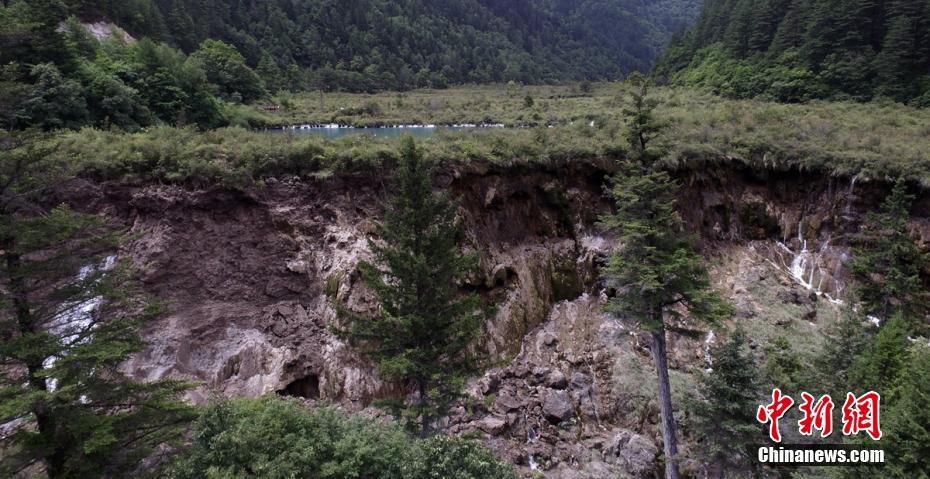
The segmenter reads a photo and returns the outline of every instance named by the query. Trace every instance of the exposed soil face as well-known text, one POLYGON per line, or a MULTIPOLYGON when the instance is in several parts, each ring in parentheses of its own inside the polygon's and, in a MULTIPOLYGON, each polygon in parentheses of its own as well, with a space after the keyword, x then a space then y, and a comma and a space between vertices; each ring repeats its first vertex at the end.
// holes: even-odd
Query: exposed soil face
MULTIPOLYGON (((150 185, 132 186, 77 180, 62 188, 56 199, 127 225, 136 238, 119 253, 135 261, 149 291, 168 301, 170 312, 143 331, 151 346, 126 365, 126 371, 139 379, 184 378, 202 382, 189 398, 202 403, 213 393, 253 396, 276 393, 334 402, 351 409, 365 408, 376 397, 405 395, 402 385, 385 383, 330 331, 337 322, 335 300, 358 312, 372 312, 377 305, 359 281, 356 264, 371 257, 368 242, 387 197, 383 178, 338 175, 325 180, 282 178, 245 191, 150 185)), ((599 216, 612 210, 603 188, 609 168, 586 161, 556 165, 486 166, 440 172, 435 183, 461 197, 466 247, 480 252, 480 269, 462 288, 479 292, 498 307, 496 316, 487 323, 483 347, 503 365, 470 384, 471 401, 449 417, 446 426, 452 432, 481 431, 501 454, 530 470, 546 470, 549 477, 653 477, 660 448, 649 405, 636 408, 631 383, 653 380, 647 349, 632 323, 607 318, 601 313, 607 294, 598 282, 598 269, 615 244, 596 224, 599 216)), ((825 307, 804 303, 811 292, 833 299, 842 298, 847 285, 842 265, 848 257, 848 239, 866 212, 876 208, 890 187, 886 184, 792 172, 762 172, 718 167, 713 170, 678 172, 683 187, 679 210, 711 256, 733 255, 732 268, 717 268, 715 282, 747 318, 754 314, 753 289, 767 280, 785 288, 791 311, 825 307)), ((703 366, 705 342, 670 337, 671 367, 683 374, 703 366)), ((930 196, 923 194, 915 209, 914 229, 930 240, 930 196)))

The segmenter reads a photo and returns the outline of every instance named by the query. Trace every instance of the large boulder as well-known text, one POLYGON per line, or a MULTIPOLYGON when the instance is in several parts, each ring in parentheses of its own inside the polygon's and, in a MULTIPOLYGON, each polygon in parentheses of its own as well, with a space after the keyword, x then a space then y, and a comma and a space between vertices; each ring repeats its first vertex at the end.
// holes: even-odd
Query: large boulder
POLYGON ((569 419, 573 416, 573 409, 570 397, 567 391, 561 390, 550 390, 546 395, 543 405, 543 415, 550 423, 557 424, 563 422, 569 419))
POLYGON ((488 434, 496 436, 501 434, 507 428, 507 421, 501 418, 493 416, 488 416, 479 421, 476 425, 478 429, 488 434))
POLYGON ((658 448, 653 442, 642 436, 625 429, 615 436, 608 452, 633 478, 646 478, 655 476, 656 466, 656 458, 659 452, 658 448))

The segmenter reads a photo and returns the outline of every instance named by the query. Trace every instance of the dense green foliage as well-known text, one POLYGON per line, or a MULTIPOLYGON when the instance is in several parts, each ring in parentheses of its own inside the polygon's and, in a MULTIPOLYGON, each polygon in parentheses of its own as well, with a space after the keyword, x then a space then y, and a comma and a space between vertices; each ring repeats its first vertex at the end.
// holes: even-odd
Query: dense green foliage
POLYGON ((852 364, 852 368, 849 374, 849 386, 858 390, 874 390, 881 391, 890 390, 893 385, 898 374, 907 367, 909 340, 909 326, 903 316, 895 315, 883 326, 869 343, 859 354, 852 364))
POLYGON ((23 470, 43 470, 51 478, 82 478, 122 476, 158 445, 178 439, 192 412, 177 400, 187 386, 176 381, 134 382, 119 372, 120 365, 144 346, 136 329, 158 309, 138 294, 137 287, 127 267, 106 262, 103 256, 119 247, 119 237, 110 232, 101 218, 75 212, 64 206, 51 209, 44 205, 47 189, 68 173, 46 159, 47 151, 28 147, 0 151, 0 323, 0 421, 12 429, 0 442, 0 474, 8 478, 23 470))
POLYGON ((684 223, 676 208, 677 185, 657 160, 662 156, 661 147, 655 147, 655 141, 667 127, 654 113, 659 103, 648 95, 647 80, 639 77, 639 88, 631 91, 632 107, 623 111, 628 119, 627 140, 633 161, 611 179, 610 192, 616 204, 616 213, 601 218, 602 226, 617 233, 622 249, 611 257, 605 272, 613 285, 618 288, 618 295, 610 304, 610 310, 620 316, 636 319, 645 331, 665 333, 666 316, 676 319, 681 317, 680 311, 672 307, 678 305, 687 307, 691 316, 713 320, 725 316, 729 309, 710 288, 706 270, 693 238, 685 233, 684 223))
POLYGON ((656 118, 654 111, 659 104, 658 100, 648 96, 649 90, 648 82, 640 74, 631 77, 631 83, 640 85, 640 89, 634 89, 630 94, 632 106, 623 110, 624 115, 629 118, 626 139, 633 157, 646 164, 651 164, 661 157, 661 153, 650 148, 664 131, 668 129, 668 124, 656 118))
POLYGON ((695 434, 702 438, 701 455, 715 467, 720 478, 728 472, 746 474, 754 468, 753 451, 740 446, 751 444, 759 439, 760 429, 753 413, 763 395, 759 386, 760 372, 748 347, 748 341, 744 331, 737 329, 727 341, 711 349, 711 371, 702 375, 699 387, 700 397, 690 404, 686 405, 695 418, 695 434))
MULTIPOLYGON (((865 479, 875 477, 894 479, 930 478, 930 465, 927 461, 930 432, 928 413, 930 401, 930 351, 925 337, 913 342, 903 335, 905 324, 893 318, 881 331, 868 351, 863 355, 863 359, 875 358, 876 354, 883 355, 885 359, 894 358, 894 361, 870 365, 889 369, 863 369, 865 383, 854 385, 852 390, 861 392, 872 390, 881 391, 881 427, 883 435, 878 444, 885 453, 885 464, 872 466, 862 465, 832 471, 831 477, 841 477, 847 479, 865 479), (888 329, 896 330, 891 334, 883 334, 888 329)), ((873 440, 866 438, 847 438, 846 443, 865 445, 876 445, 873 440)))
POLYGON ((916 236, 909 231, 908 221, 914 196, 908 193, 906 183, 900 179, 894 186, 878 212, 869 212, 860 232, 854 239, 853 257, 849 265, 850 271, 856 281, 858 295, 865 308, 865 313, 886 319, 898 314, 910 321, 920 324, 925 322, 930 311, 930 296, 922 278, 922 273, 930 264, 930 253, 918 245, 916 236))
POLYGON ((208 82, 216 87, 220 95, 225 99, 231 99, 237 101, 252 101, 262 97, 265 93, 262 81, 254 71, 246 65, 244 57, 232 46, 217 40, 205 40, 197 51, 192 54, 192 60, 200 65, 204 71, 208 82))
POLYGON ((889 405, 883 412, 886 430, 882 442, 887 455, 893 459, 880 473, 885 477, 894 478, 923 478, 930 477, 930 467, 927 462, 930 452, 930 348, 923 345, 913 345, 909 351, 907 366, 901 370, 895 388, 884 398, 889 405))
POLYGON ((819 390, 829 393, 832 397, 841 397, 851 390, 855 376, 859 375, 857 362, 872 340, 869 334, 868 326, 859 313, 851 311, 845 311, 838 321, 829 327, 824 333, 824 340, 822 350, 815 360, 814 374, 810 381, 819 386, 819 390))
POLYGON ((359 417, 348 417, 332 409, 309 409, 296 401, 271 396, 258 400, 239 399, 209 406, 196 424, 193 445, 183 453, 167 477, 175 479, 291 478, 322 479, 382 478, 387 479, 509 479, 517 477, 511 467, 496 460, 486 448, 472 441, 443 437, 421 440, 410 439, 399 427, 359 417))
POLYGON ((693 22, 700 4, 697 0, 632 1, 560 0, 458 0, 452 1, 384 0, 342 1, 276 0, 257 2, 230 2, 223 0, 136 0, 132 2, 69 0, 73 12, 85 18, 112 18, 135 36, 149 36, 192 53, 205 39, 218 39, 235 46, 245 56, 249 65, 259 69, 270 88, 302 89, 321 88, 359 91, 509 81, 533 83, 572 79, 615 79, 633 70, 647 70, 672 33, 693 22))
POLYGON ((696 247, 695 239, 685 232, 683 222, 676 209, 675 196, 678 186, 666 172, 632 168, 615 176, 611 184, 611 191, 617 207, 616 213, 602 218, 601 222, 607 229, 618 232, 618 242, 623 246, 621 251, 612 256, 605 272, 613 285, 618 289, 618 294, 610 304, 610 310, 618 316, 636 319, 645 330, 652 332, 664 332, 669 318, 674 320, 690 318, 711 320, 723 318, 729 310, 711 290, 703 260, 696 247), (676 305, 686 305, 689 314, 683 315, 676 305))
POLYGON ((656 69, 656 74, 675 84, 706 87, 724 95, 739 98, 763 97, 788 102, 796 102, 819 98, 863 100, 878 97, 885 97, 922 106, 930 106, 930 4, 925 0, 707 0, 696 26, 674 40, 656 69))
POLYGON ((204 128, 242 122, 233 103, 257 99, 265 93, 262 82, 233 47, 218 41, 207 41, 190 57, 173 47, 146 39, 130 44, 118 35, 100 42, 74 17, 67 17, 68 9, 59 0, 42 0, 35 2, 16 1, 0 8, 0 87, 0 129, 41 128, 45 129, 76 128, 87 125, 133 129, 157 123, 176 125, 194 124, 204 128))
POLYGON ((416 389, 418 396, 415 404, 396 404, 425 437, 431 433, 433 419, 444 416, 451 402, 458 397, 469 375, 477 372, 481 359, 470 347, 481 332, 484 317, 478 295, 459 296, 458 282, 475 267, 475 256, 461 254, 460 229, 457 222, 458 205, 445 194, 433 194, 430 171, 412 138, 404 139, 399 163, 395 175, 394 196, 376 233, 379 241, 371 245, 377 265, 365 263, 359 265, 364 281, 377 295, 381 308, 377 316, 370 318, 343 311, 349 325, 342 333, 356 344, 376 365, 383 378, 400 381, 416 389))

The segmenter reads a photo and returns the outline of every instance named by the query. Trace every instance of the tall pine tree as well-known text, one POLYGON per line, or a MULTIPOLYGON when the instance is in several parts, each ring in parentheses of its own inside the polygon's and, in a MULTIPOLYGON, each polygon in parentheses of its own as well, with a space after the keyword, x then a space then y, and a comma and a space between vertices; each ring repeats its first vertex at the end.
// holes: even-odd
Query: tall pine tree
MULTIPOLYGON (((620 249, 612 255, 604 272, 608 282, 618 291, 607 307, 609 313, 617 317, 634 319, 651 338, 650 348, 656 365, 667 479, 678 479, 678 454, 676 425, 673 415, 666 346, 666 331, 678 329, 688 319, 714 322, 728 316, 731 308, 711 290, 706 269, 692 237, 685 232, 684 224, 676 209, 677 185, 666 172, 657 170, 647 137, 637 133, 651 130, 645 126, 657 124, 650 107, 653 103, 645 96, 646 86, 640 85, 639 98, 634 100, 629 137, 637 155, 633 165, 613 177, 610 190, 616 205, 616 213, 601 218, 602 226, 616 233, 620 249)), ((655 138, 655 130, 648 137, 655 138)))
POLYGON ((813 380, 825 393, 829 393, 833 397, 842 397, 847 392, 852 390, 852 371, 858 358, 867 347, 871 339, 868 334, 868 327, 858 313, 848 310, 843 312, 839 320, 830 326, 825 332, 822 352, 815 360, 814 376, 813 380))
POLYGON ((3 460, 0 470, 12 477, 20 472, 43 470, 50 479, 123 476, 157 445, 179 438, 181 427, 191 419, 191 410, 177 400, 187 385, 171 380, 145 384, 131 381, 118 370, 121 364, 144 346, 136 328, 158 310, 136 292, 129 269, 105 258, 119 246, 119 236, 112 233, 101 218, 74 212, 64 206, 49 209, 43 204, 61 168, 44 160, 48 153, 30 145, 0 150, 0 350, 0 423, 15 424, 12 434, 2 439, 3 460))
POLYGON ((884 325, 870 343, 853 362, 848 373, 850 385, 856 390, 866 391, 871 390, 882 391, 891 389, 901 371, 908 367, 909 325, 900 315, 896 315, 884 325))
POLYGON ((915 197, 908 193, 906 183, 902 180, 898 180, 878 211, 869 213, 859 233, 854 238, 854 246, 849 267, 856 282, 857 291, 867 313, 886 320, 898 313, 921 328, 930 310, 930 295, 924 287, 921 273, 930 263, 930 253, 922 249, 916 242, 908 227, 910 210, 915 197))
POLYGON ((712 464, 716 477, 725 478, 729 472, 746 474, 754 469, 755 463, 749 451, 742 447, 751 443, 758 438, 761 431, 753 412, 762 396, 758 382, 759 370, 749 348, 745 332, 738 328, 727 341, 711 350, 711 371, 701 376, 699 388, 701 397, 690 406, 695 416, 695 431, 702 439, 701 453, 712 464))
POLYGON ((877 472, 884 477, 895 478, 925 478, 930 476, 930 465, 927 460, 930 456, 930 348, 922 344, 915 344, 910 349, 907 362, 908 366, 900 372, 897 387, 887 396, 888 406, 883 412, 885 423, 885 435, 882 441, 882 446, 890 460, 885 468, 877 472))
POLYGON ((485 316, 477 294, 461 295, 458 284, 475 265, 475 256, 463 254, 459 245, 460 229, 456 221, 458 205, 445 194, 435 194, 432 190, 430 170, 409 136, 403 143, 401 157, 394 183, 394 196, 376 233, 379 241, 371 242, 376 264, 362 263, 359 267, 365 283, 376 293, 381 309, 374 317, 365 317, 342 311, 348 325, 340 333, 355 344, 361 352, 373 361, 384 378, 403 382, 416 389, 417 397, 413 405, 396 404, 397 411, 405 413, 411 425, 418 424, 421 436, 431 435, 435 419, 445 414, 449 406, 459 395, 466 379, 481 366, 481 357, 470 347, 479 336, 485 316))

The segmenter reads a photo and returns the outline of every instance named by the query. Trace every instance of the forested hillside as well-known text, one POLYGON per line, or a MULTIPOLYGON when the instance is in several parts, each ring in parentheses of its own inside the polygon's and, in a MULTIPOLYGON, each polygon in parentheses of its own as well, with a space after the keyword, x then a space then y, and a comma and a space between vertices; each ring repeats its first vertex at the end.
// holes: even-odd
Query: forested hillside
POLYGON ((820 98, 868 100, 879 96, 925 106, 930 105, 930 1, 919 0, 707 0, 696 27, 674 40, 656 69, 656 75, 669 79, 673 84, 708 87, 727 96, 743 98, 759 96, 789 102, 820 98))
POLYGON ((350 2, 331 0, 276 0, 260 1, 202 0, 5 0, 0 3, 0 128, 75 128, 87 125, 133 129, 158 123, 178 125, 197 124, 202 128, 251 123, 239 106, 282 90, 372 91, 426 87, 443 88, 453 84, 501 82, 547 83, 571 80, 616 79, 634 70, 647 71, 673 31, 683 29, 697 14, 699 0, 519 0, 503 2, 488 0, 362 0, 350 2))
POLYGON ((587 79, 614 79, 633 70, 647 71, 673 32, 689 24, 697 16, 700 0, 364 0, 349 2, 334 0, 277 0, 259 1, 199 0, 71 0, 73 12, 86 19, 111 18, 135 36, 150 36, 192 53, 205 38, 220 39, 237 47, 251 67, 260 67, 270 87, 304 88, 322 85, 332 89, 362 90, 444 86, 451 83, 515 81, 527 83, 587 79))

